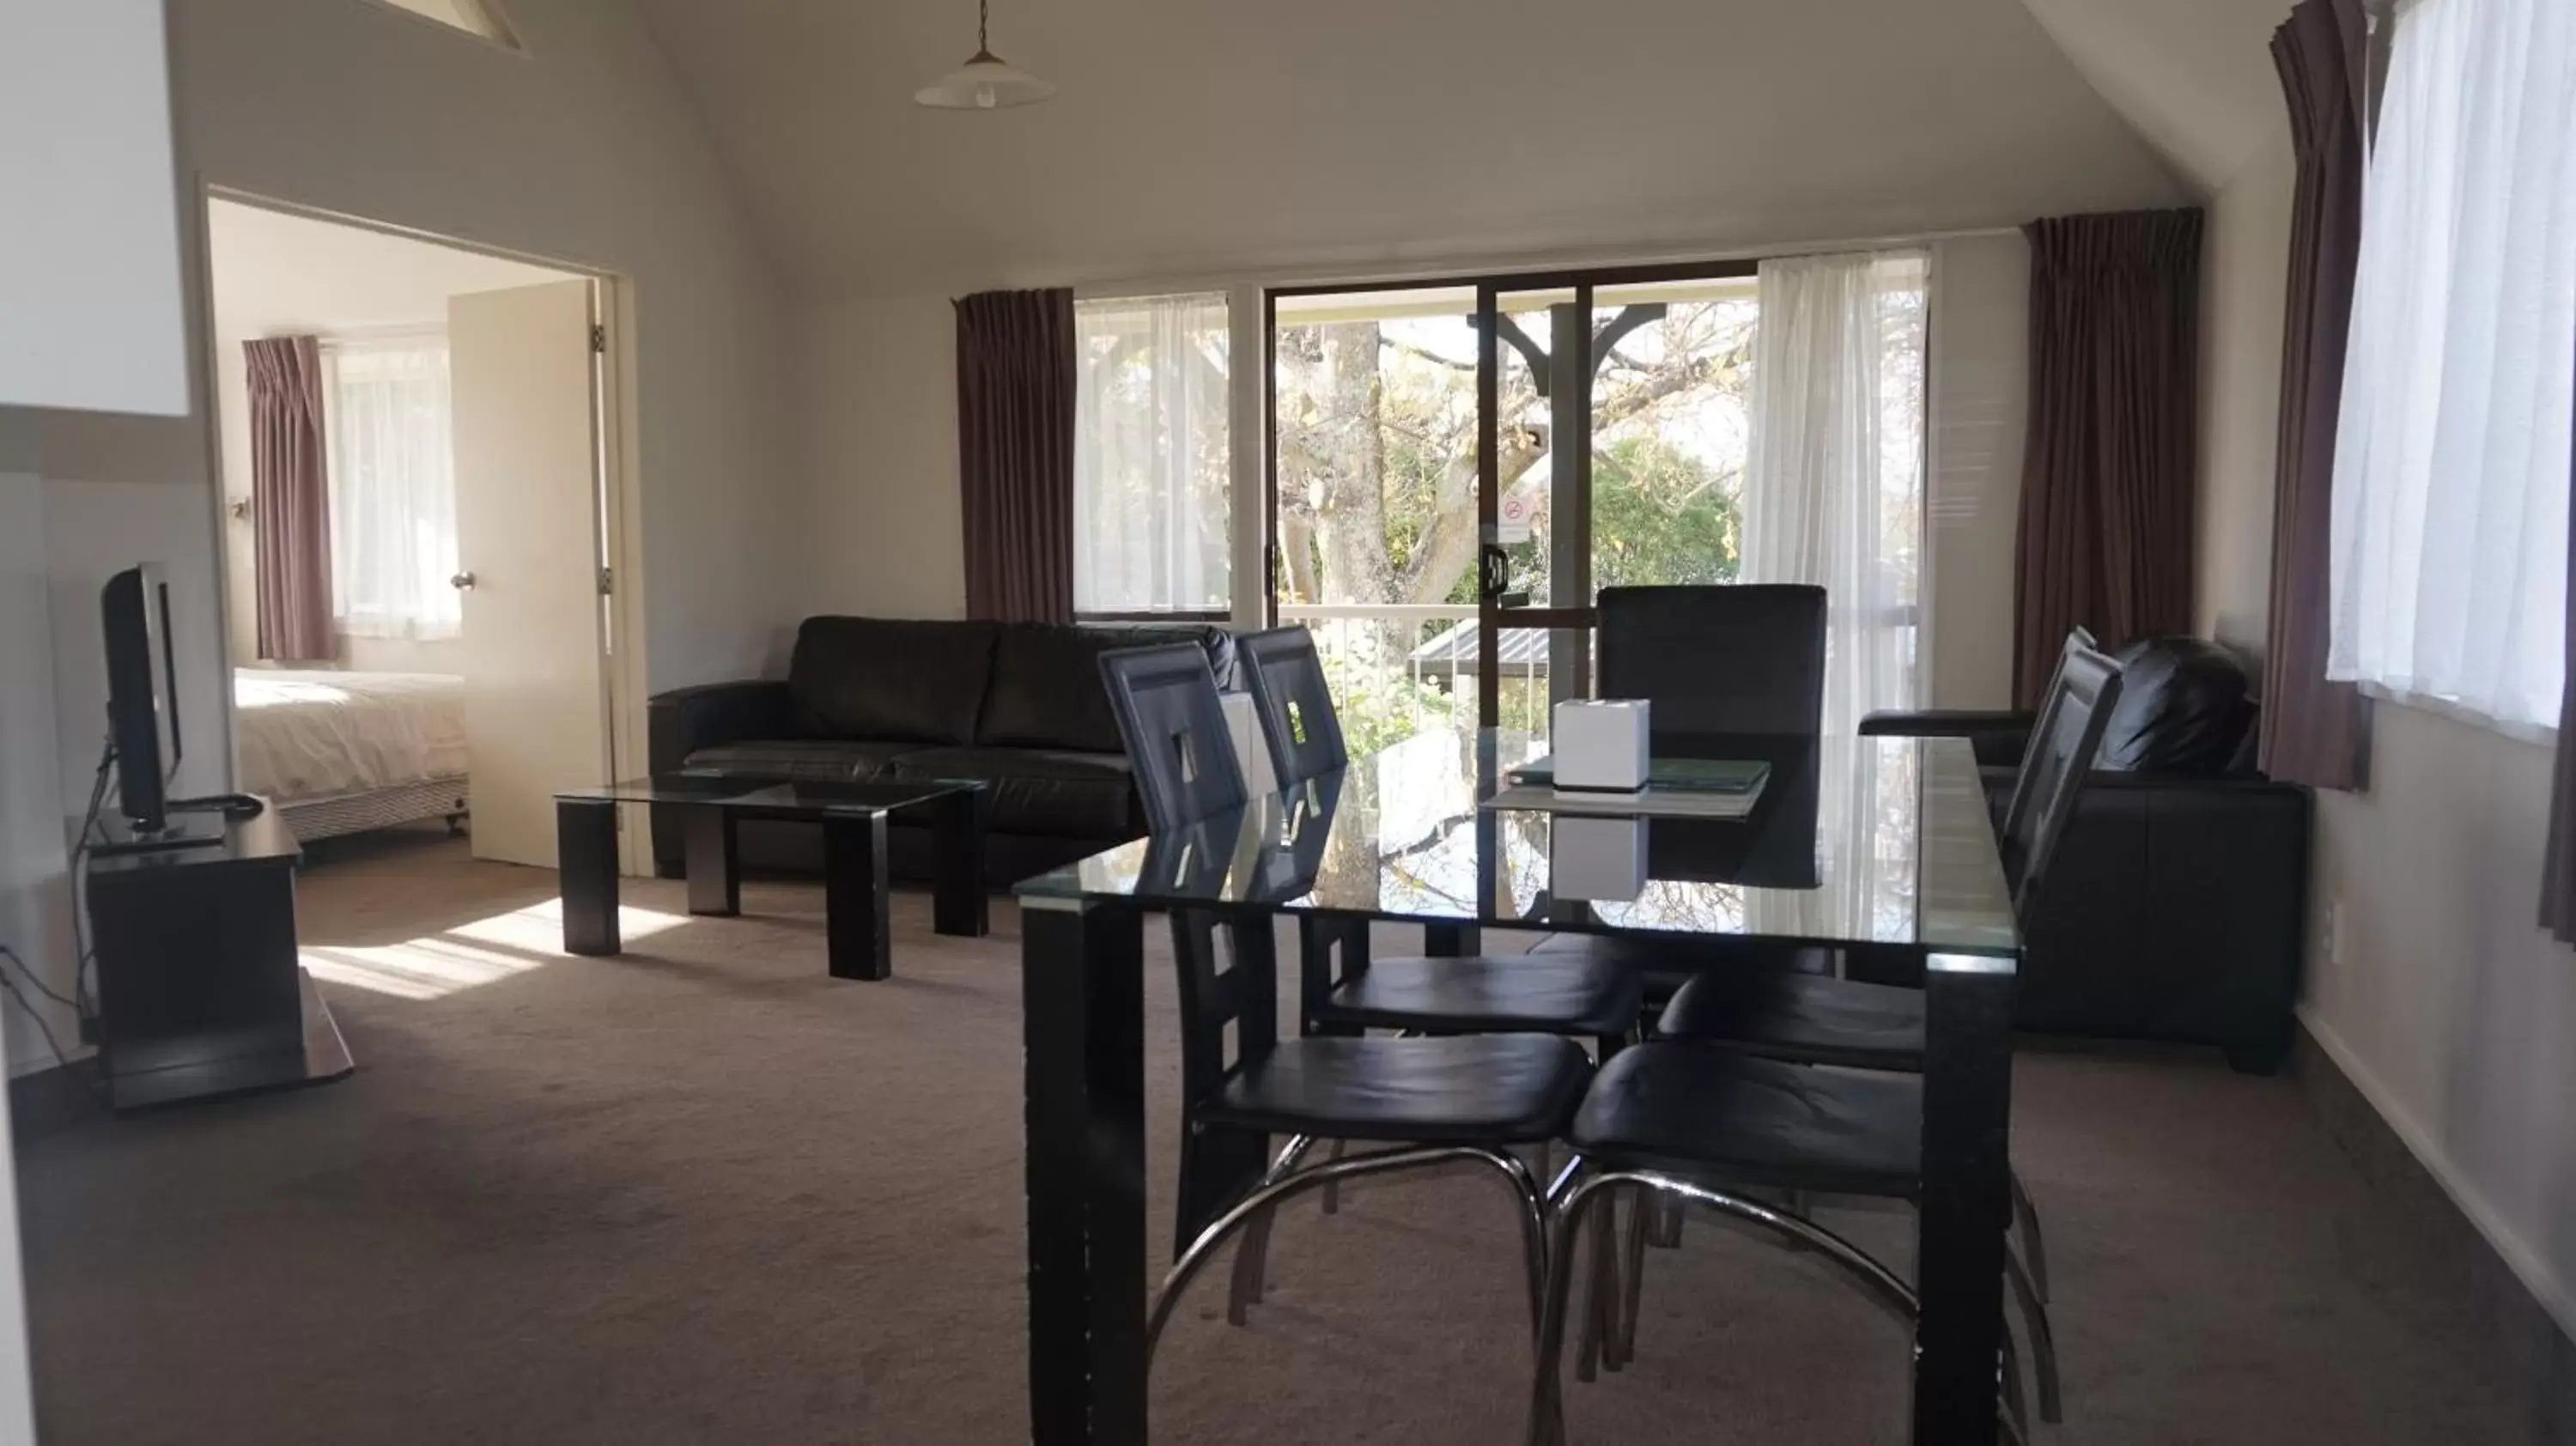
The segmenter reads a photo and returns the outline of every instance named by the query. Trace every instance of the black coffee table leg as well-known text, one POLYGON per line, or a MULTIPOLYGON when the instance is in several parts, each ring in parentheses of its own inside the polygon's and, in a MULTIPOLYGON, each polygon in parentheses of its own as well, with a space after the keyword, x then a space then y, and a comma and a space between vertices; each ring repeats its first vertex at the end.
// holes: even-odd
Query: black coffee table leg
POLYGON ((981 788, 944 796, 931 804, 934 859, 933 927, 936 933, 980 937, 988 932, 988 908, 983 873, 987 792, 981 788))
POLYGON ((833 816, 823 822, 824 838, 828 968, 834 978, 881 980, 891 978, 889 927, 890 908, 886 814, 882 811, 863 816, 833 816))
POLYGON ((734 916, 740 913, 740 876, 736 845, 736 819, 730 811, 715 807, 685 807, 679 810, 684 819, 687 901, 688 911, 694 915, 734 916))
POLYGON ((559 880, 564 950, 571 954, 596 956, 616 955, 621 949, 618 910, 617 804, 608 802, 558 800, 557 809, 559 880))

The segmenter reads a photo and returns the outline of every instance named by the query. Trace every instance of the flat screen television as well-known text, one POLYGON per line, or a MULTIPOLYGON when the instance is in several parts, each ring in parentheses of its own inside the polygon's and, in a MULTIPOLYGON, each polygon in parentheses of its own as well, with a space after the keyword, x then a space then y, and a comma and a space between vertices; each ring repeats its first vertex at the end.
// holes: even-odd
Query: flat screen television
POLYGON ((169 833, 167 783, 184 753, 176 702, 175 653, 171 635, 168 585, 155 565, 145 564, 117 573, 107 581, 100 596, 109 694, 110 741, 117 773, 119 810, 137 841, 169 833))

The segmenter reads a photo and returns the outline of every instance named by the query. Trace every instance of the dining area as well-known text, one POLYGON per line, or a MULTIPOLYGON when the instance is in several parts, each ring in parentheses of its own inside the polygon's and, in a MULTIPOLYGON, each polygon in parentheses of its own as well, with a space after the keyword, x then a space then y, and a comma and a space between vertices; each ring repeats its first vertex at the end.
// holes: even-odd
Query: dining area
MULTIPOLYGON (((1308 1250, 1326 1250, 1344 1197, 1411 1173, 1467 1173, 1493 1182, 1456 1208, 1493 1211, 1489 1268, 1527 1314, 1525 1439, 1566 1442, 1568 1392, 1607 1391, 1642 1350, 1640 1303, 1672 1261, 1738 1236, 1805 1258, 1896 1325, 1914 1349, 1884 1354, 1916 1442, 2032 1441, 2067 1416, 2052 1325, 2044 1214, 2011 1162, 2014 1001, 2023 930, 2121 693, 2121 671, 2082 635, 2069 638, 2004 806, 1994 807, 1962 718, 1874 715, 1850 735, 1825 733, 1826 599, 1817 587, 1605 588, 1600 593, 1593 700, 1559 700, 1554 739, 1502 728, 1422 731, 1356 757, 1345 747, 1328 672, 1302 628, 1245 635, 1237 652, 1269 767, 1245 770, 1228 745, 1220 684, 1197 649, 1145 648, 1103 654, 1102 679, 1135 763, 1148 835, 1021 883, 1031 1432, 1039 1442, 1143 1441, 1156 1348, 1185 1309, 1245 1327, 1308 1250), (1167 929, 1176 977, 1180 1139, 1146 1140, 1146 936, 1167 929), (1637 733, 1632 787, 1589 787, 1586 708, 1614 712, 1637 733), (1168 1223, 1147 1217, 1149 1147, 1176 1164, 1168 1223), (1292 1257, 1273 1247, 1281 1219, 1319 1210, 1292 1257)), ((1360 1298, 1307 1308, 1367 1312, 1360 1298)))

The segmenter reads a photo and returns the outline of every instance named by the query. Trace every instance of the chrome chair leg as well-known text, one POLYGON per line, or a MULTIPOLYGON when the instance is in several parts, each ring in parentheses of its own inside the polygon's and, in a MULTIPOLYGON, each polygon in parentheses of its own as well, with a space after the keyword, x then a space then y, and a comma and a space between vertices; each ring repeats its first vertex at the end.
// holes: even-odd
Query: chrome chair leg
POLYGON ((2029 1272, 2039 1299, 2044 1302, 2050 1299, 2050 1293, 2044 1245, 2038 1213, 2017 1171, 2007 1169, 2014 1211, 2023 1236, 2029 1272))
MULTIPOLYGON (((1240 1327, 1247 1323, 1248 1306, 1260 1303, 1266 1291, 1267 1248, 1276 1211, 1266 1210, 1250 1222, 1236 1254, 1229 1294, 1227 1317, 1230 1324, 1240 1327)), ((1263 1184, 1273 1183, 1295 1168, 1314 1142, 1310 1136, 1296 1135, 1287 1142, 1264 1177, 1263 1184)))
POLYGON ((1545 1446, 1562 1435, 1559 1377, 1575 1253, 1596 1205, 1624 1187, 1642 1187, 1648 1194, 1639 1205, 1650 1206, 1656 1194, 1696 1203, 1812 1247, 1854 1277, 1879 1303, 1910 1328, 1920 1310, 1913 1289, 1881 1263, 1831 1231, 1760 1204, 1672 1176, 1646 1171, 1613 1171, 1590 1175, 1564 1196, 1552 1249, 1526 1438, 1534 1446, 1545 1446))
POLYGON ((1535 1337, 1544 1305, 1546 1220, 1544 1196, 1524 1164, 1505 1150, 1463 1146, 1405 1146, 1347 1156, 1313 1168, 1294 1171, 1257 1187, 1203 1230, 1169 1271, 1151 1303, 1144 1344, 1148 1372, 1160 1337, 1187 1287, 1219 1249, 1258 1216, 1301 1193, 1344 1179, 1435 1166, 1463 1160, 1485 1163, 1503 1175, 1516 1196, 1523 1238, 1523 1274, 1535 1337))
POLYGON ((1635 1342, 1641 1301, 1648 1227, 1651 1208, 1659 1199, 1657 1192, 1641 1189, 1633 1193, 1629 1229, 1624 1238, 1624 1258, 1618 1280, 1621 1289, 1619 1314, 1613 1334, 1619 1363, 1622 1367, 1636 1356, 1635 1342))
POLYGON ((1650 1195, 1652 1217, 1646 1243, 1660 1249, 1678 1249, 1682 1234, 1684 1215, 1680 1202, 1657 1195, 1650 1195))
POLYGON ((1577 1344, 1575 1371, 1577 1380, 1587 1383, 1595 1381, 1603 1364, 1616 1371, 1619 1367, 1614 1348, 1609 1342, 1611 1316, 1619 1291, 1616 1279, 1616 1230, 1617 1198, 1615 1194, 1601 1206, 1601 1218, 1590 1227, 1591 1256, 1583 1308, 1583 1318, 1577 1344))
POLYGON ((2028 1415, 2017 1350, 2007 1321, 2000 1334, 2000 1382, 2003 1410, 2000 1422, 2001 1433, 2015 1443, 2026 1441, 2028 1436, 2028 1415))
POLYGON ((2062 1400, 2058 1364, 2046 1305, 2028 1269, 2013 1251, 2005 1250, 2007 1278, 2022 1311, 2030 1342, 2036 1377, 2041 1420, 2051 1424, 2062 1422, 2062 1400))

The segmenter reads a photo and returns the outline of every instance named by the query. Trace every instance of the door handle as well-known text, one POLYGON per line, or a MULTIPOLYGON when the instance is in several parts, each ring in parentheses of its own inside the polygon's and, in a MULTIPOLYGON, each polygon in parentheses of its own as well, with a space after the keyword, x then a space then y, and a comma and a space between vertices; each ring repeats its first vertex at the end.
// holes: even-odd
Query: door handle
POLYGON ((478 581, 473 571, 463 571, 452 575, 449 580, 451 587, 460 592, 473 591, 478 581))

